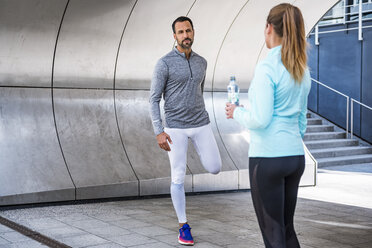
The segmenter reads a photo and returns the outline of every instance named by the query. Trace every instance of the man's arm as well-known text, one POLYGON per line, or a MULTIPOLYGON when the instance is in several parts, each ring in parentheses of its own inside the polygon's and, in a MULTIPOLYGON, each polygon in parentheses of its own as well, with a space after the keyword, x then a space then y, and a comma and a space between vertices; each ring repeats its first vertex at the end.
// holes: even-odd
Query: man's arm
POLYGON ((150 101, 150 111, 153 127, 155 134, 156 135, 157 135, 163 132, 164 130, 162 123, 162 122, 159 103, 160 103, 168 76, 168 68, 166 64, 161 60, 159 60, 156 64, 151 83, 150 96, 149 103, 150 101))
POLYGON ((205 80, 206 76, 207 66, 207 62, 205 59, 205 74, 203 80, 201 84, 201 91, 203 95, 204 92, 205 80))
POLYGON ((159 147, 167 151, 171 150, 167 141, 168 139, 171 144, 172 142, 168 134, 165 133, 162 123, 159 104, 161 100, 168 77, 168 68, 166 64, 161 60, 159 60, 155 67, 154 73, 152 78, 149 103, 150 101, 150 111, 153 127, 157 140, 159 147))
POLYGON ((201 89, 202 95, 204 93, 204 89, 205 81, 206 76, 205 75, 201 84, 201 89))

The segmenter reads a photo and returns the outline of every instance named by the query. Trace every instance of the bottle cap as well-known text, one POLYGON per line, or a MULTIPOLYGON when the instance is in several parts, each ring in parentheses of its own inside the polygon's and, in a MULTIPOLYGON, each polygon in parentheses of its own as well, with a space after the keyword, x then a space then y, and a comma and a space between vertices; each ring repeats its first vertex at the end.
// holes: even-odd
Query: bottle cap
POLYGON ((236 80, 235 76, 231 76, 230 79, 230 81, 235 81, 236 80))

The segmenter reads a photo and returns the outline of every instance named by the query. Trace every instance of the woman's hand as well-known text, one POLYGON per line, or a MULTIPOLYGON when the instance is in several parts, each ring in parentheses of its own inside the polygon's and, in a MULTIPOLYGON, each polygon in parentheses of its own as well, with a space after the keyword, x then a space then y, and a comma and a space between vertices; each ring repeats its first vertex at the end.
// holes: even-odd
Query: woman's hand
POLYGON ((225 109, 226 113, 226 118, 229 119, 233 119, 233 115, 234 111, 237 106, 234 104, 227 102, 226 105, 225 109))

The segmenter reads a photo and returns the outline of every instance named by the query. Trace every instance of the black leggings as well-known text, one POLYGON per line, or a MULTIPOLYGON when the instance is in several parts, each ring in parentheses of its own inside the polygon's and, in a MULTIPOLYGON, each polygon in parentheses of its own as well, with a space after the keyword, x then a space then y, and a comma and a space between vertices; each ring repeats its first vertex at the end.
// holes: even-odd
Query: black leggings
POLYGON ((253 203, 266 248, 296 248, 300 247, 294 228, 293 219, 296 205, 299 182, 304 170, 305 164, 304 156, 290 156, 286 157, 266 158, 257 157, 249 159, 249 174, 250 178, 251 192, 253 203))

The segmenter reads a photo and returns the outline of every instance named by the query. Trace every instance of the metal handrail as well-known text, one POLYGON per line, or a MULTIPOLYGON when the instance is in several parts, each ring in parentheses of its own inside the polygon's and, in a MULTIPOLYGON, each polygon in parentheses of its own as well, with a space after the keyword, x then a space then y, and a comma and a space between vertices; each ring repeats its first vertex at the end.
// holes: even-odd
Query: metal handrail
MULTIPOLYGON (((339 29, 335 30, 325 31, 316 31, 313 33, 308 34, 310 35, 314 35, 316 36, 320 34, 333 33, 337 32, 341 32, 346 31, 359 29, 359 27, 355 27, 353 28, 339 29)), ((368 25, 370 26, 363 26, 362 29, 371 28, 372 28, 372 25, 368 25)), ((372 18, 371 19, 372 21, 372 18)))
MULTIPOLYGON (((339 9, 344 8, 342 16, 343 22, 345 24, 350 21, 345 20, 346 16, 350 15, 358 15, 358 21, 357 19, 358 24, 358 28, 351 28, 354 29, 358 29, 358 40, 361 41, 363 40, 363 29, 365 28, 369 28, 372 26, 363 27, 362 21, 364 20, 363 15, 365 13, 372 13, 372 10, 369 10, 363 11, 363 5, 368 5, 368 7, 371 3, 370 2, 364 3, 360 0, 358 4, 349 5, 345 5, 345 0, 342 7, 335 7, 332 9, 339 9), (351 13, 346 13, 345 9, 351 7, 355 8, 358 6, 358 12, 356 11, 351 13)), ((330 25, 334 25, 334 22, 333 24, 329 24, 321 25, 321 23, 320 23, 316 25, 315 32, 315 45, 319 45, 319 41, 318 39, 319 35, 318 26, 320 26, 324 27, 330 25)), ((346 29, 342 30, 337 30, 320 32, 323 33, 327 33, 338 32, 348 30, 352 30, 350 29, 346 29)), ((341 19, 340 18, 341 16, 336 16, 338 17, 332 19, 341 19)), ((329 18, 330 21, 332 18, 329 18)), ((371 18, 366 18, 369 19, 371 18)))
MULTIPOLYGON (((360 2, 362 3, 348 5, 344 4, 341 6, 335 6, 331 9, 332 11, 337 10, 342 10, 342 16, 341 14, 334 19, 340 18, 344 18, 345 16, 352 15, 358 15, 360 10, 352 11, 348 13, 346 12, 346 8, 356 8, 361 7, 361 13, 363 14, 372 12, 372 10, 366 9, 367 10, 363 10, 363 5, 367 5, 368 6, 372 4, 372 2, 368 2, 366 3, 360 2)), ((328 15, 327 16, 328 12, 324 17, 324 19, 333 19, 334 17, 333 18, 328 15)))
POLYGON ((350 97, 334 89, 333 88, 326 85, 312 78, 311 79, 311 80, 324 87, 331 90, 336 93, 337 93, 342 96, 346 98, 346 138, 348 138, 349 134, 349 101, 350 97))
MULTIPOLYGON (((353 19, 355 20, 351 20, 345 21, 332 23, 322 24, 319 23, 317 26, 324 28, 324 27, 328 27, 337 25, 342 24, 351 24, 358 23, 359 21, 359 19, 353 19)), ((372 19, 372 18, 363 18, 362 21, 364 22, 371 21, 372 19)), ((340 17, 338 18, 333 18, 328 20, 341 20, 344 18, 340 17)), ((316 33, 314 32, 312 33, 310 34, 312 34, 316 33)), ((372 14, 372 9, 371 12, 372 14)))
POLYGON ((353 102, 355 102, 364 107, 370 110, 372 110, 372 107, 368 106, 367 105, 360 102, 352 98, 351 99, 351 107, 350 105, 351 111, 351 140, 353 137, 353 102))
POLYGON ((347 102, 346 111, 346 138, 349 138, 349 100, 350 102, 350 115, 351 119, 350 128, 350 139, 354 138, 353 137, 353 108, 354 102, 370 110, 372 110, 372 107, 371 107, 352 98, 351 98, 345 94, 342 93, 316 80, 312 78, 311 79, 311 80, 324 87, 331 90, 336 93, 346 98, 347 102))

